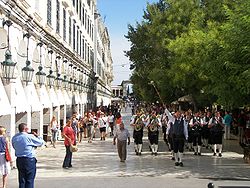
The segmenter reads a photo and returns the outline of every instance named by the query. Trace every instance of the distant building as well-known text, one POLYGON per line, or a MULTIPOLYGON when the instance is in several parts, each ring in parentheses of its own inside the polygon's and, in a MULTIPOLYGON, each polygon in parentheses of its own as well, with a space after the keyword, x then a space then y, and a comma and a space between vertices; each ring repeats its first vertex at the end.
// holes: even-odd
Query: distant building
POLYGON ((9 1, 3 0, 0 3, 0 17, 1 21, 0 30, 0 59, 1 67, 0 72, 1 76, 0 83, 0 123, 7 128, 7 132, 11 138, 18 131, 16 128, 19 123, 27 123, 28 127, 36 131, 41 135, 48 136, 48 125, 53 115, 56 116, 61 126, 65 125, 66 118, 71 116, 73 112, 83 115, 86 110, 96 107, 102 101, 103 105, 108 105, 111 101, 112 92, 111 88, 111 84, 113 77, 112 61, 110 47, 110 41, 108 31, 97 11, 97 0, 13 0, 9 1))
POLYGON ((129 80, 125 80, 123 81, 122 81, 121 85, 114 85, 110 88, 112 88, 113 97, 118 97, 122 98, 126 96, 127 98, 128 96, 132 91, 131 85, 131 81, 129 80))

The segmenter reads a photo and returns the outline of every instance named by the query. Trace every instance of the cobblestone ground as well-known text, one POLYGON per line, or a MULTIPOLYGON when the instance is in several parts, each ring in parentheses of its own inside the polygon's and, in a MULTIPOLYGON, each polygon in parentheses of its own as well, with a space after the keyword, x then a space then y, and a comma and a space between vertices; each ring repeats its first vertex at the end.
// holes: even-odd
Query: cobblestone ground
MULTIPOLYGON (((230 151, 224 151, 222 158, 212 156, 212 152, 208 150, 203 149, 202 156, 194 156, 192 152, 185 152, 184 159, 184 167, 175 167, 167 148, 160 137, 159 152, 157 156, 152 156, 149 150, 147 141, 146 132, 145 132, 142 156, 137 156, 134 154, 133 141, 128 148, 128 157, 126 163, 120 163, 117 155, 116 146, 112 145, 112 138, 107 138, 106 141, 100 141, 98 136, 93 143, 89 143, 85 140, 78 145, 79 151, 73 154, 73 168, 69 169, 63 169, 61 168, 65 153, 65 149, 62 141, 59 141, 56 148, 54 148, 48 144, 48 148, 45 147, 37 149, 37 157, 38 161, 37 165, 36 188, 55 187, 65 188, 70 187, 127 187, 141 187, 145 188, 150 187, 171 187, 175 188, 182 187, 198 188, 205 187, 210 182, 214 182, 217 186, 221 185, 234 186, 232 185, 250 186, 250 164, 243 163, 242 154, 230 151)), ((17 170, 13 169, 9 177, 8 184, 11 188, 18 187, 17 178, 17 170)), ((125 124, 128 125, 130 117, 130 113, 123 113, 125 124)), ((131 135, 132 131, 129 127, 131 135)))

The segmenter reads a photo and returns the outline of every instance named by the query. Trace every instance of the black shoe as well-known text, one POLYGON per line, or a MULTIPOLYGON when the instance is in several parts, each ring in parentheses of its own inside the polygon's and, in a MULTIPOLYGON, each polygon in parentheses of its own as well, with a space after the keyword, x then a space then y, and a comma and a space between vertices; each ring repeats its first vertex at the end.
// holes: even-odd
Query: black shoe
POLYGON ((138 155, 141 156, 141 152, 138 152, 138 155))
POLYGON ((175 160, 175 157, 172 157, 171 160, 175 160))
POLYGON ((183 167, 183 163, 181 161, 179 164, 180 167, 183 167))
POLYGON ((137 155, 140 153, 136 152, 136 156, 137 155))
POLYGON ((197 152, 195 152, 194 155, 197 155, 197 152))
POLYGON ((219 153, 219 157, 222 157, 222 155, 223 154, 219 153))
POLYGON ((216 153, 214 153, 213 156, 216 156, 216 153))
POLYGON ((154 155, 153 151, 151 154, 152 155, 154 155))
POLYGON ((154 155, 157 156, 157 152, 155 152, 154 155))
POLYGON ((198 153, 199 156, 201 156, 201 153, 198 153))
POLYGON ((175 162, 175 166, 179 166, 180 165, 179 162, 175 162))

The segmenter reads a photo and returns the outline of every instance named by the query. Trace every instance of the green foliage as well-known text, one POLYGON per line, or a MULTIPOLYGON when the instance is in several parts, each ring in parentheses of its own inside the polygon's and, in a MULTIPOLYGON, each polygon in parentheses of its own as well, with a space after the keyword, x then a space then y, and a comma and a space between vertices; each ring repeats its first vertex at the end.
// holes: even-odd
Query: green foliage
POLYGON ((125 53, 130 59, 132 63, 133 73, 131 80, 134 85, 134 91, 140 99, 146 101, 159 100, 155 90, 148 83, 153 80, 161 95, 165 102, 169 103, 186 94, 191 94, 199 107, 217 102, 227 108, 245 105, 248 105, 250 100, 250 39, 250 1, 246 0, 177 0, 160 0, 159 3, 149 4, 144 14, 142 23, 137 23, 135 27, 129 25, 127 38, 131 43, 131 49, 125 53))

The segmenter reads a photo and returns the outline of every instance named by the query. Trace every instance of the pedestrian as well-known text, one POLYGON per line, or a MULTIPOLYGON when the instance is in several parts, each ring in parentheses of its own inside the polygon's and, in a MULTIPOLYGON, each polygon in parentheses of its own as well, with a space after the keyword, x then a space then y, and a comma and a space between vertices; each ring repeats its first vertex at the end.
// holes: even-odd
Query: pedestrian
POLYGON ((148 131, 148 138, 151 148, 152 153, 151 154, 156 156, 158 151, 158 147, 159 133, 159 129, 161 126, 161 122, 159 118, 156 114, 156 111, 152 111, 150 118, 149 118, 147 123, 148 131))
POLYGON ((202 139, 202 130, 203 122, 201 117, 200 119, 200 114, 201 113, 197 112, 193 115, 195 116, 190 120, 189 125, 191 128, 193 142, 194 154, 195 155, 201 155, 202 139))
POLYGON ((15 156, 17 157, 16 161, 18 172, 19 184, 19 188, 33 188, 34 186, 34 182, 36 174, 36 165, 37 161, 35 157, 35 148, 38 147, 42 146, 44 144, 44 140, 34 132, 32 134, 28 134, 29 129, 27 125, 28 124, 22 123, 18 125, 19 134, 18 132, 12 139, 12 143, 13 147, 15 150, 15 156))
POLYGON ((230 111, 225 111, 225 116, 223 118, 225 126, 225 130, 224 139, 229 140, 230 140, 230 135, 231 125, 233 121, 233 119, 229 112, 230 111))
POLYGON ((185 140, 188 140, 188 123, 181 115, 180 111, 177 111, 174 115, 174 116, 169 112, 167 108, 166 107, 165 112, 168 116, 169 120, 169 122, 172 122, 172 131, 173 143, 175 159, 175 166, 179 166, 183 167, 182 156, 183 158, 184 146, 185 140))
POLYGON ((208 125, 210 129, 212 142, 214 146, 213 150, 214 152, 213 156, 216 156, 217 150, 218 148, 219 156, 220 157, 222 157, 222 147, 223 129, 224 129, 223 118, 222 119, 221 114, 219 111, 215 113, 215 117, 212 117, 209 122, 209 125, 208 125))
POLYGON ((107 121, 104 115, 104 112, 100 112, 100 117, 98 119, 98 125, 100 132, 101 136, 101 140, 105 140, 106 134, 106 130, 107 126, 106 128, 107 121))
POLYGON ((129 130, 124 127, 124 123, 122 122, 121 121, 119 128, 119 130, 118 128, 113 139, 113 144, 116 145, 116 138, 117 140, 117 147, 118 153, 120 160, 120 162, 125 162, 127 155, 127 139, 128 141, 128 145, 130 145, 130 135, 129 130))
POLYGON ((108 117, 108 121, 107 119, 108 123, 108 127, 109 126, 111 130, 110 134, 110 138, 112 136, 114 136, 114 116, 110 110, 108 117))
POLYGON ((59 125, 57 121, 55 116, 53 116, 50 123, 50 130, 51 128, 52 136, 51 141, 54 148, 56 148, 55 143, 56 145, 57 136, 59 128, 59 125))
POLYGON ((143 138, 143 130, 145 126, 144 121, 144 114, 140 114, 142 113, 138 110, 137 109, 136 115, 133 115, 130 122, 130 126, 132 126, 134 130, 133 131, 134 144, 136 155, 141 155, 142 150, 143 138))
POLYGON ((6 188, 7 182, 7 177, 10 172, 11 168, 10 167, 10 162, 12 161, 7 161, 6 156, 7 155, 11 156, 10 155, 9 150, 10 147, 9 140, 5 135, 6 133, 6 129, 2 126, 0 126, 0 171, 2 175, 2 178, 3 188, 6 188), (9 153, 6 153, 7 152, 9 153))
POLYGON ((62 167, 66 169, 71 168, 72 166, 72 151, 70 150, 70 146, 73 145, 75 145, 75 136, 76 136, 74 131, 72 127, 72 120, 68 119, 66 125, 63 130, 64 143, 66 150, 66 154, 64 160, 63 165, 62 167))

